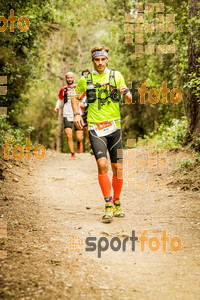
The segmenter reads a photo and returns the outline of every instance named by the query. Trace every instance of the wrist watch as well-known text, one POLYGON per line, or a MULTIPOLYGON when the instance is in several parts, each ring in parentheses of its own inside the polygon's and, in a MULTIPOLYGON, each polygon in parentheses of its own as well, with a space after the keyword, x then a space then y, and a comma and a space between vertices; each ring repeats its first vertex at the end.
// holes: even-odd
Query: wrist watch
POLYGON ((74 113, 74 116, 79 115, 81 114, 79 113, 74 113))

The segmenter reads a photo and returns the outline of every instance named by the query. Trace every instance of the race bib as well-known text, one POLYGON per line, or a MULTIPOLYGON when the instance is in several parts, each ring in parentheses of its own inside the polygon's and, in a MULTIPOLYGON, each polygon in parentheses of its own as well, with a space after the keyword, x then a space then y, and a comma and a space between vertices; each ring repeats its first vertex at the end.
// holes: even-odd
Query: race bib
POLYGON ((94 129, 98 137, 105 136, 110 134, 116 131, 117 129, 116 122, 114 121, 110 121, 112 122, 104 121, 106 122, 102 122, 94 125, 94 129))

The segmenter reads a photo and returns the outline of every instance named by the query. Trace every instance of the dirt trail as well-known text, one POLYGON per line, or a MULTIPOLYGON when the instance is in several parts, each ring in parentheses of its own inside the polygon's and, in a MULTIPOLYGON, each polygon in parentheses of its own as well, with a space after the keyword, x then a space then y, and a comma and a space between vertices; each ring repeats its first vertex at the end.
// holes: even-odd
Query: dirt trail
MULTIPOLYGON (((69 154, 64 154, 48 151, 46 156, 41 162, 33 158, 26 166, 21 164, 13 167, 7 163, 8 167, 4 173, 7 178, 1 184, 1 197, 0 201, 1 209, 0 217, 6 219, 8 223, 8 238, 0 239, 1 249, 6 249, 9 257, 0 261, 1 272, 0 279, 1 288, 0 293, 2 299, 174 299, 200 299, 199 279, 200 275, 199 260, 199 229, 200 222, 197 213, 200 199, 198 192, 182 191, 178 188, 154 189, 145 189, 137 188, 133 190, 128 189, 125 181, 121 199, 126 215, 126 219, 115 219, 111 224, 105 224, 100 221, 104 210, 104 203, 97 180, 97 172, 95 158, 89 154, 80 154, 76 161, 69 160, 69 154), (129 239, 126 244, 126 252, 120 249, 117 253, 109 247, 107 251, 101 253, 101 258, 98 258, 98 251, 90 252, 85 251, 85 238, 90 237, 97 237, 96 245, 101 237, 106 237, 109 241, 114 237, 118 237, 122 243, 125 237, 130 237, 134 229, 136 237, 140 237, 143 231, 148 230, 144 251, 142 253, 140 240, 135 243, 136 250, 132 251, 132 243, 129 239), (170 241, 167 242, 167 250, 163 253, 161 237, 163 229, 171 239, 175 236, 181 238, 182 248, 176 252, 170 248, 170 241), (149 241, 150 237, 157 237, 161 243, 158 250, 154 252, 149 249, 149 241), (70 242, 73 238, 83 240, 83 245, 76 246, 83 251, 74 251, 70 242)), ((169 173, 153 171, 149 175, 157 180, 171 180, 169 173)), ((136 175, 143 180, 146 175, 146 170, 141 168, 136 175)), ((140 149, 139 156, 144 159, 146 149, 140 149)))

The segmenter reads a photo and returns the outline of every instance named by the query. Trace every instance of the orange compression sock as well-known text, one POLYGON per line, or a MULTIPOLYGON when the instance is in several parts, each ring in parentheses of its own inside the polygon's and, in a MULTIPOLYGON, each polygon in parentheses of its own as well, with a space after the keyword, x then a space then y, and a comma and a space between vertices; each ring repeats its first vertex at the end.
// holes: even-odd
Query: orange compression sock
POLYGON ((119 178, 113 175, 113 179, 112 183, 114 194, 113 201, 116 202, 114 201, 119 200, 120 196, 123 183, 123 178, 119 178))
POLYGON ((109 173, 101 174, 98 173, 98 178, 99 182, 104 198, 109 198, 111 195, 111 184, 108 174, 109 173))

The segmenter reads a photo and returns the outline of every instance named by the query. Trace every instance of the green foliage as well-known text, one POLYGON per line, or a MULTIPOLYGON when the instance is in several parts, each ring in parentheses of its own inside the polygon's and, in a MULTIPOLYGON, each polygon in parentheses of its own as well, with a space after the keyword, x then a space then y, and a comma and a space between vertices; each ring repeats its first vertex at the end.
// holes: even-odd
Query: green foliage
POLYGON ((54 82, 49 83, 46 79, 42 78, 39 80, 32 80, 27 95, 30 99, 30 103, 26 108, 23 115, 21 117, 22 122, 29 126, 29 124, 35 128, 34 132, 32 133, 32 137, 33 141, 37 141, 39 143, 44 145, 45 147, 54 148, 56 137, 57 122, 56 119, 57 114, 55 114, 53 110, 55 106, 56 101, 59 88, 59 82, 54 77, 54 82))
POLYGON ((194 164, 194 162, 189 158, 183 158, 179 163, 180 166, 183 170, 184 168, 187 169, 192 168, 194 164))
POLYGON ((7 296, 14 296, 14 293, 10 292, 7 288, 5 288, 1 290, 0 295, 4 296, 2 297, 7 296))
POLYGON ((195 162, 196 164, 200 164, 200 158, 199 153, 197 153, 195 158, 195 162))
POLYGON ((200 165, 200 158, 199 154, 196 154, 196 155, 195 159, 192 159, 188 157, 184 158, 179 160, 178 163, 177 162, 179 168, 182 169, 191 170, 200 165))
POLYGON ((0 106, 6 106, 9 112, 14 109, 15 113, 10 115, 9 121, 13 124, 18 125, 20 121, 19 120, 18 115, 22 107, 28 103, 28 97, 20 97, 27 87, 28 78, 31 78, 33 68, 30 57, 37 60, 39 55, 38 50, 41 47, 42 39, 47 33, 49 26, 53 21, 53 16, 52 5, 50 5, 51 1, 45 0, 46 1, 39 0, 17 1, 10 0, 9 3, 4 1, 0 3, 0 7, 1 15, 4 15, 8 19, 12 8, 14 11, 14 15, 18 18, 25 15, 30 21, 30 27, 26 32, 22 32, 18 29, 16 20, 14 23, 14 32, 10 32, 10 25, 0 36, 0 45, 1 49, 0 56, 0 76, 3 75, 8 77, 8 92, 6 96, 0 97, 0 106))
MULTIPOLYGON (((192 73, 190 74, 189 75, 190 81, 187 83, 186 83, 184 87, 187 87, 192 90, 192 94, 193 92, 196 95, 197 99, 197 100, 200 104, 200 75, 199 77, 196 73, 192 73)), ((198 58, 197 61, 198 64, 200 64, 200 58, 198 58)))
POLYGON ((31 132, 35 129, 33 127, 29 127, 25 130, 18 128, 17 129, 8 122, 8 117, 6 116, 0 116, 0 145, 2 145, 5 143, 7 139, 11 139, 12 146, 13 145, 19 144, 21 145, 25 145, 26 143, 26 138, 30 138, 30 136, 31 132))
POLYGON ((152 133, 148 136, 144 136, 145 139, 150 139, 152 138, 156 140, 158 148, 171 149, 177 150, 181 145, 183 141, 183 139, 186 133, 187 125, 187 121, 185 116, 181 120, 175 119, 170 120, 170 124, 168 125, 163 124, 159 125, 157 131, 152 133))

